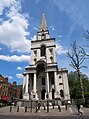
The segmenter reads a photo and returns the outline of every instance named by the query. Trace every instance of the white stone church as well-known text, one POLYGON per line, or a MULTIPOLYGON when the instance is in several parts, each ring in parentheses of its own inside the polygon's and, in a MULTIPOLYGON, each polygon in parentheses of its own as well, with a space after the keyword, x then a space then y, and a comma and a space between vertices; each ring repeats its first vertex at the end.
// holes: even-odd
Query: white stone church
POLYGON ((65 68, 58 68, 58 66, 56 60, 56 53, 55 49, 56 47, 55 42, 55 38, 51 38, 49 31, 47 26, 45 16, 43 11, 42 13, 42 17, 40 26, 37 32, 36 39, 35 41, 31 41, 31 52, 32 50, 31 57, 31 62, 29 67, 28 65, 25 69, 23 83, 23 99, 26 100, 31 100, 29 99, 36 100, 41 100, 52 99, 61 98, 59 99, 69 100, 70 98, 69 90, 68 79, 68 70, 65 68))

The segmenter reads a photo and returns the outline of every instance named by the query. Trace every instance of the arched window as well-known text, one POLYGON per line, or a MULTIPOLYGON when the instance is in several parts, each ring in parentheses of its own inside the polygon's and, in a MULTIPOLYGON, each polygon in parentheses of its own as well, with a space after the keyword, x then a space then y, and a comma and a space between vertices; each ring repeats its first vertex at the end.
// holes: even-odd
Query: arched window
POLYGON ((45 78, 42 78, 42 85, 45 85, 45 78))
POLYGON ((51 84, 54 84, 54 77, 51 77, 51 84))
POLYGON ((42 39, 45 39, 45 34, 42 34, 42 39))
POLYGON ((64 97, 64 93, 62 89, 61 88, 60 93, 61 97, 64 97))
POLYGON ((43 44, 41 47, 41 56, 45 56, 46 54, 46 48, 43 44))

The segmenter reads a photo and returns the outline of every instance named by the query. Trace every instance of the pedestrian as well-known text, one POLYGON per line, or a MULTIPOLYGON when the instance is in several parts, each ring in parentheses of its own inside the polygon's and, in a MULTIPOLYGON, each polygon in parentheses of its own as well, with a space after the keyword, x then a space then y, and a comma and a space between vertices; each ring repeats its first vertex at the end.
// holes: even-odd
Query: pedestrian
POLYGON ((78 101, 77 100, 77 105, 78 115, 80 115, 81 114, 82 116, 82 112, 80 110, 80 105, 78 101))
POLYGON ((58 111, 61 112, 61 100, 59 98, 58 103, 58 111))
POLYGON ((45 110, 46 110, 45 106, 45 102, 43 102, 44 111, 45 110))
POLYGON ((38 110, 40 113, 40 109, 41 105, 39 101, 38 106, 38 110))
POLYGON ((65 107, 66 111, 68 106, 67 105, 67 101, 65 101, 65 107))

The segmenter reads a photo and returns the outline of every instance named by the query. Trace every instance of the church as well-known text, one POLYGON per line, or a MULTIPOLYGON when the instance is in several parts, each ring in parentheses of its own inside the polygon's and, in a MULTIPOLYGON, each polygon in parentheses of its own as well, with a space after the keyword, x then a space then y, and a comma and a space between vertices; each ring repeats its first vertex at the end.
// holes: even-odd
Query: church
POLYGON ((23 74, 23 99, 26 100, 42 100, 51 99, 49 100, 60 98, 58 99, 69 100, 70 98, 69 90, 68 79, 68 70, 65 68, 58 68, 58 66, 56 60, 56 51, 55 38, 51 38, 47 25, 45 15, 43 11, 42 13, 42 17, 40 27, 38 29, 36 37, 36 39, 37 40, 31 41, 31 59, 30 66, 28 66, 25 68, 25 72, 23 74))

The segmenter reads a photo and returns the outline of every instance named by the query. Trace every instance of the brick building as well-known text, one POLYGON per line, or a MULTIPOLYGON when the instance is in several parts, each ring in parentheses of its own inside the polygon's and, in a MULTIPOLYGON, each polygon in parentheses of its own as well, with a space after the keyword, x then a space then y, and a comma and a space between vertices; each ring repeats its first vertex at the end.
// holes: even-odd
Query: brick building
POLYGON ((18 99, 20 99, 21 93, 21 87, 16 84, 16 82, 12 82, 14 83, 12 84, 8 82, 8 78, 6 78, 1 75, 0 76, 0 99, 5 100, 18 99))

